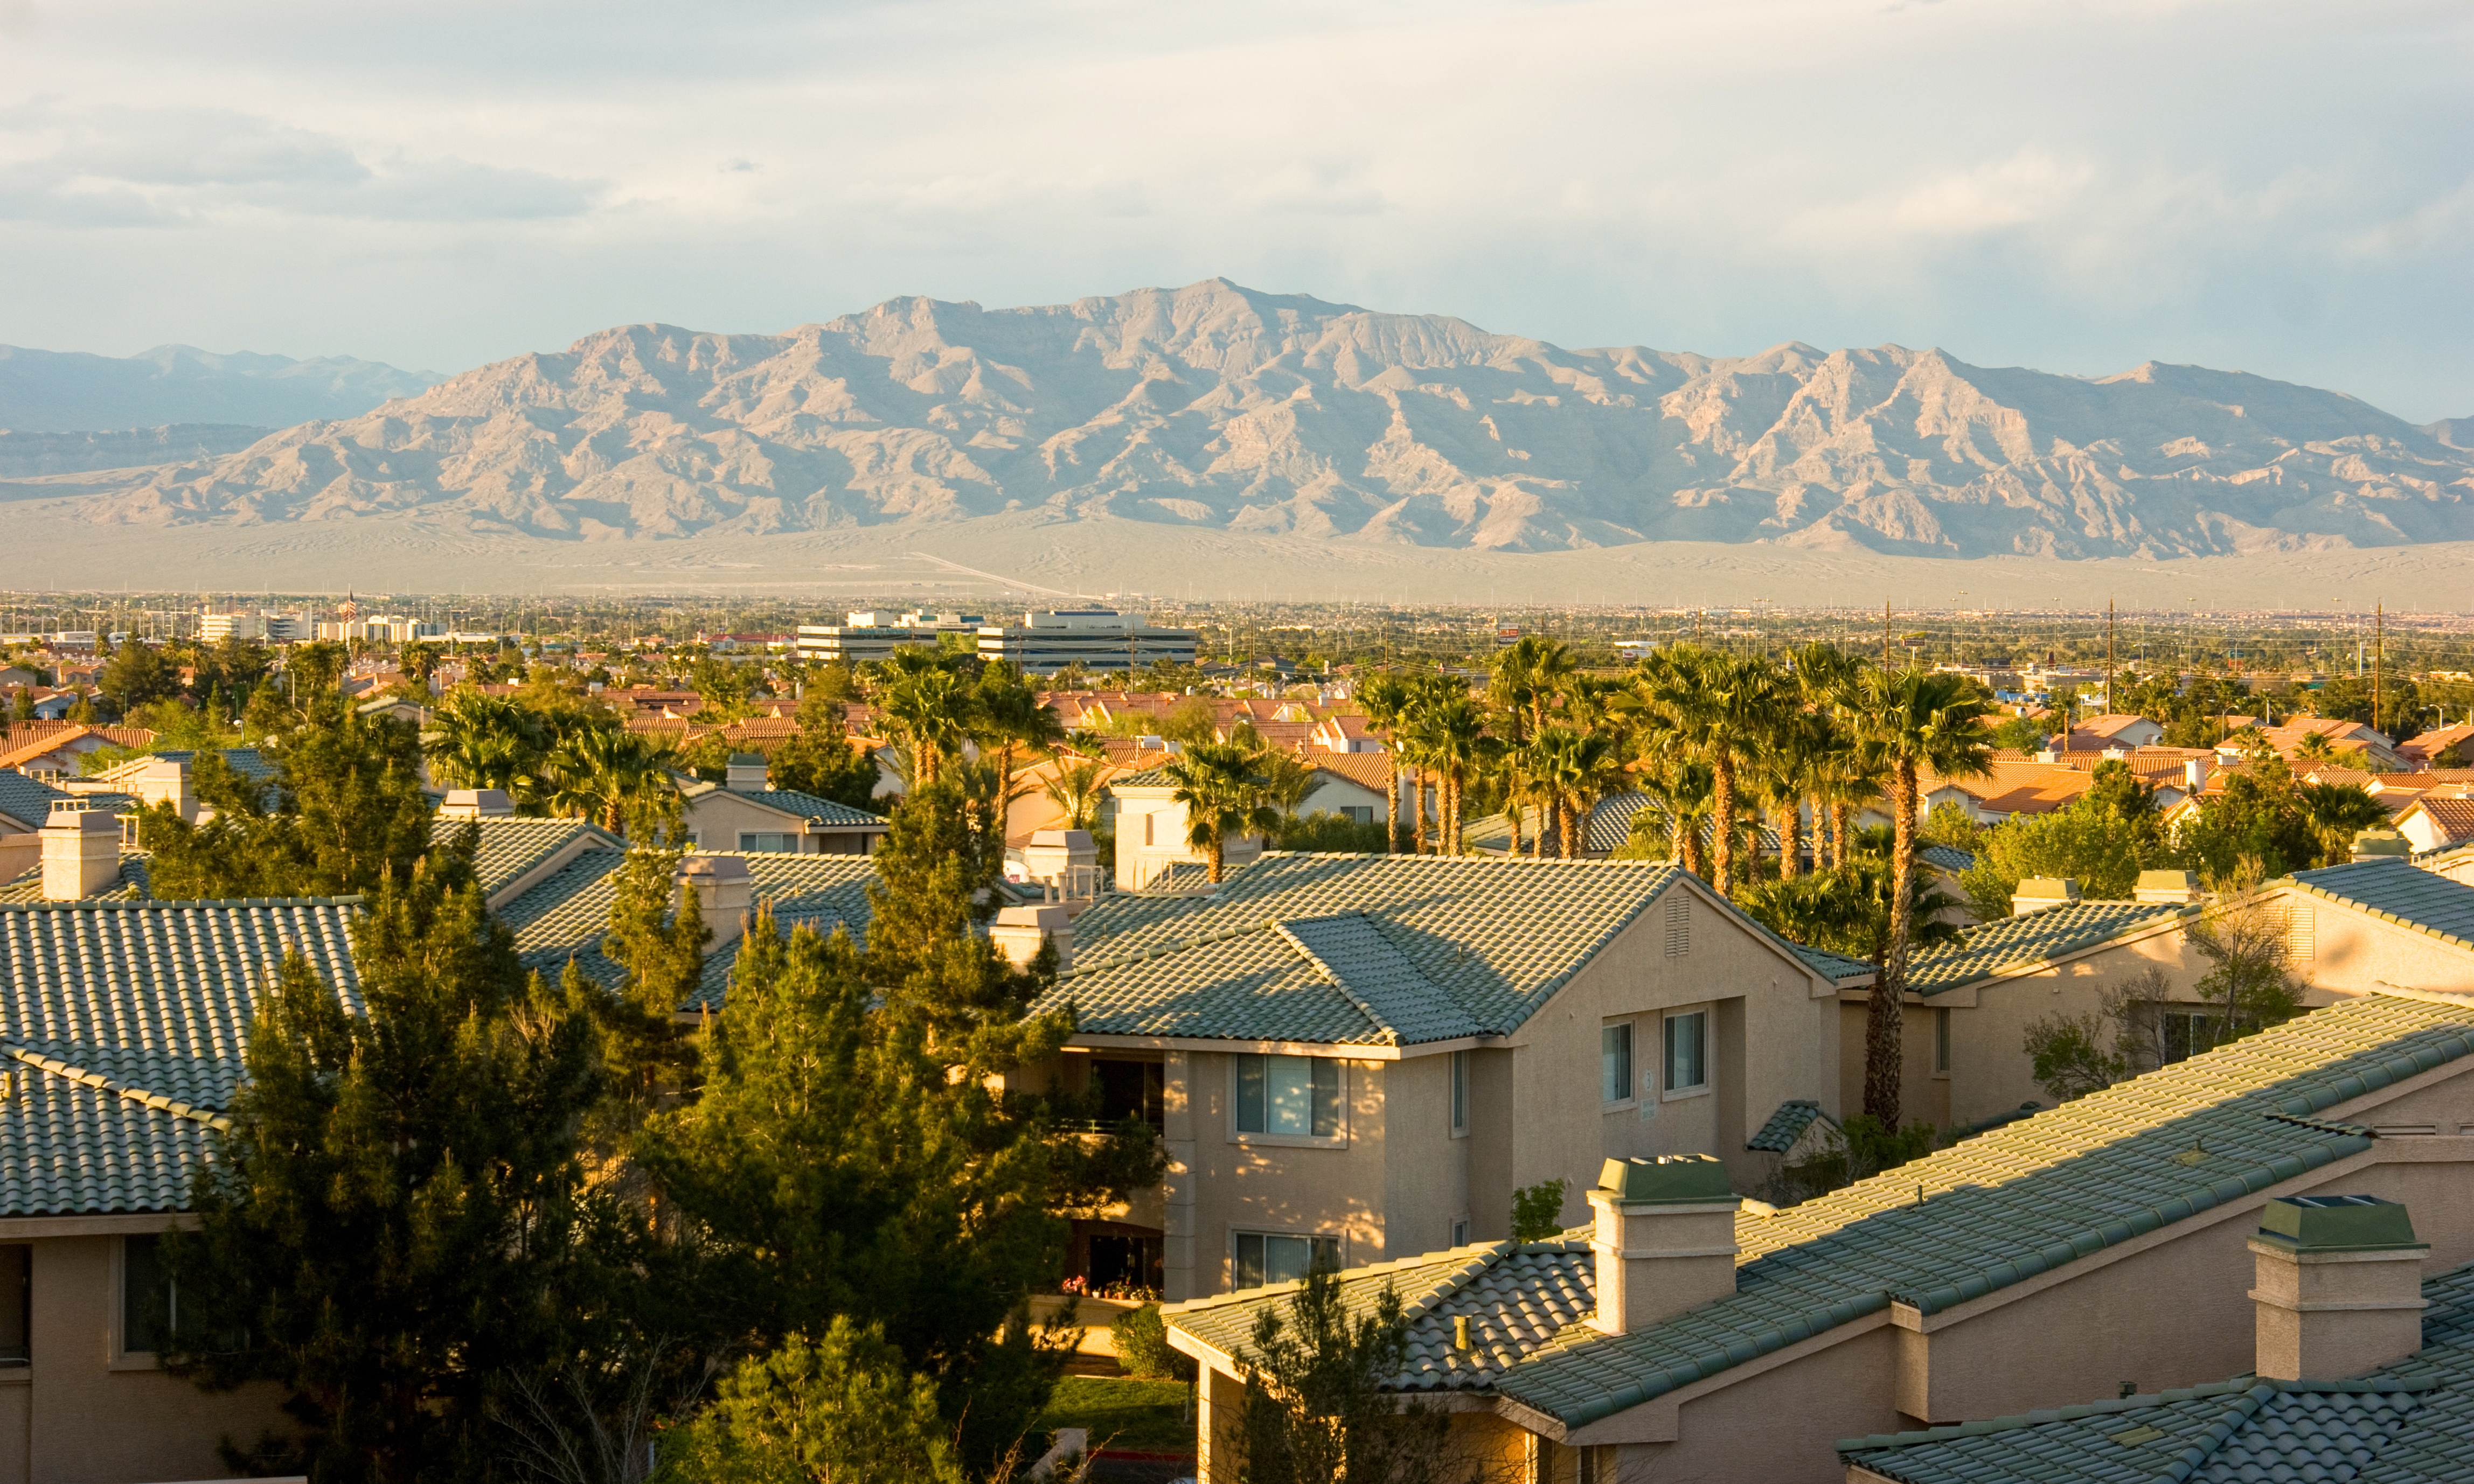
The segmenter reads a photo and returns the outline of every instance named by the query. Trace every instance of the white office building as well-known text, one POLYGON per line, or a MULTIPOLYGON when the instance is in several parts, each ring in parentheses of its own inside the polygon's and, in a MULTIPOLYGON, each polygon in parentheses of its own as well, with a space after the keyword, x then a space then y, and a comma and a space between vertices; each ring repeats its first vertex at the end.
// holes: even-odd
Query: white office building
POLYGON ((1030 674, 1052 674, 1075 663, 1089 670, 1125 670, 1159 663, 1195 664, 1199 633, 1192 629, 1154 627, 1141 616, 1102 609, 1028 612, 1021 627, 990 625, 979 628, 977 649, 982 661, 1009 661, 1030 674))
POLYGON ((983 617, 954 612, 912 612, 898 614, 884 610, 849 611, 842 625, 798 625, 794 646, 797 657, 804 662, 838 662, 853 666, 888 658, 896 648, 906 645, 936 646, 947 634, 970 637, 982 631, 983 617))

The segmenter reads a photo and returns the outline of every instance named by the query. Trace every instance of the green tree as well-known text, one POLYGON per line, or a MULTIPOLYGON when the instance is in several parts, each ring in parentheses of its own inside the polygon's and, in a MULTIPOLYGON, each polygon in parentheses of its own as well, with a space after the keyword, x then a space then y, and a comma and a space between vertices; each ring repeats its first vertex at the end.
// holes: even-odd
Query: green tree
POLYGON ((1545 1241, 1559 1235, 1563 1229, 1561 1214, 1568 1187, 1567 1180, 1558 1178, 1515 1190, 1511 1212, 1511 1239, 1518 1243, 1545 1241))
POLYGON ((1010 788, 1018 750, 1037 752, 1051 750, 1065 740, 1065 730, 1056 714, 1011 665, 992 664, 982 669, 970 712, 973 734, 983 748, 992 744, 996 750, 1000 776, 1010 788))
POLYGON ((272 980, 249 1034, 248 1075, 191 1194, 201 1228, 164 1238, 164 1255, 181 1296, 172 1363, 212 1388, 264 1379, 285 1388, 312 1474, 323 1479, 404 1481, 460 1472, 485 1457, 484 1414, 496 1387, 576 1344, 575 1314, 594 1307, 610 1273, 586 1257, 594 1231, 612 1229, 583 1191, 576 1134, 600 1087, 592 1026, 521 974, 508 931, 492 919, 466 864, 382 884, 353 933, 359 1015, 296 954, 272 980))
POLYGON ((1163 769, 1175 787, 1171 798, 1185 807, 1188 820, 1188 846, 1204 854, 1208 880, 1216 885, 1224 879, 1225 840, 1228 835, 1275 831, 1281 822, 1277 811, 1267 801, 1264 777, 1256 770, 1254 756, 1242 746, 1225 743, 1191 744, 1163 769))
POLYGON ((795 711, 796 733, 768 755, 768 775, 774 787, 803 792, 859 809, 875 811, 880 772, 874 756, 846 738, 843 702, 824 694, 820 688, 812 687, 795 711))
POLYGON ((168 899, 367 894, 390 880, 401 884, 431 846, 432 815, 419 779, 420 744, 410 726, 382 716, 364 717, 339 698, 331 698, 288 734, 260 743, 274 767, 273 778, 259 783, 242 775, 218 752, 200 753, 192 766, 192 790, 214 815, 202 825, 185 821, 168 801, 146 808, 140 815, 140 839, 154 856, 149 874, 154 895, 168 899))
POLYGON ((1710 882, 1723 896, 1732 894, 1735 882, 1739 764, 1755 749, 1764 745, 1790 709, 1792 693, 1777 669, 1766 658, 1738 656, 1687 644, 1652 652, 1640 665, 1636 704, 1669 745, 1707 762, 1711 768, 1713 835, 1710 882))
POLYGON ((1257 1316, 1248 1348, 1239 1355, 1249 1384, 1240 1423, 1244 1458, 1239 1476, 1248 1484, 1427 1484, 1467 1476, 1471 1460, 1454 1458, 1446 1414, 1431 1400, 1400 1398, 1381 1390, 1381 1383, 1406 1361, 1408 1322, 1396 1292, 1387 1283, 1368 1311, 1352 1313, 1335 1274, 1318 1268, 1282 1306, 1266 1306, 1257 1316))
POLYGON ((2270 878, 2312 865, 2321 855, 2322 843, 2303 807, 2299 787, 2287 762, 2268 753, 2231 774, 2220 792, 2203 797, 2195 815, 2181 822, 2177 839, 2182 850, 2207 877, 2229 880, 2252 868, 2270 878))
POLYGON ((453 689, 431 714, 432 736, 423 744, 435 781, 449 789, 499 789, 521 807, 538 808, 542 791, 541 768, 548 742, 548 732, 538 714, 510 697, 487 693, 469 683, 453 689))
POLYGON ((647 839, 677 820, 683 803, 668 772, 673 756, 665 742, 622 729, 614 722, 579 727, 561 737, 540 765, 547 807, 556 814, 588 819, 615 833, 647 839))
POLYGON ((937 1407, 937 1387, 929 1377, 908 1372, 901 1354, 875 1326, 861 1327, 837 1317, 813 1345, 803 1333, 790 1335, 769 1353, 749 1358, 720 1383, 716 1400, 686 1429, 676 1454, 682 1477, 761 1484, 965 1484, 966 1477, 937 1407))
POLYGON ((2101 900, 2127 900, 2134 890, 2141 866, 2141 840, 2137 828, 2116 813, 2084 800, 2048 815, 2018 816, 1987 832, 1974 866, 1959 881, 1978 920, 1991 921, 2012 914, 2012 896, 2020 881, 2033 876, 2077 880, 2085 897, 2101 900))
POLYGON ((2048 735, 2042 722, 2023 715, 2014 715, 2003 720, 1989 733, 1989 740, 1996 748, 2021 752, 2032 757, 2048 745, 2048 735))
POLYGON ((879 714, 907 747, 910 756, 910 785, 916 789, 934 786, 947 759, 956 756, 976 723, 976 690, 962 671, 965 656, 943 656, 920 647, 906 645, 876 669, 878 677, 875 699, 879 714))
POLYGON ((136 708, 178 695, 182 686, 177 670, 156 648, 133 639, 119 647, 99 675, 98 688, 124 716, 136 708))
POLYGON ((287 657, 287 700, 297 710, 306 713, 319 709, 322 702, 338 691, 351 655, 343 645, 328 641, 321 641, 296 646, 287 657))
POLYGON ((1944 778, 1985 775, 1990 752, 1979 721, 1990 710, 1957 675, 1911 669, 1894 672, 1868 670, 1862 675, 1856 696, 1859 750, 1889 775, 1893 839, 1890 864, 1888 944, 1868 1010, 1864 1111, 1891 1130, 1901 1126, 1903 1000, 1914 926, 1912 884, 1920 774, 1928 769, 1944 778))

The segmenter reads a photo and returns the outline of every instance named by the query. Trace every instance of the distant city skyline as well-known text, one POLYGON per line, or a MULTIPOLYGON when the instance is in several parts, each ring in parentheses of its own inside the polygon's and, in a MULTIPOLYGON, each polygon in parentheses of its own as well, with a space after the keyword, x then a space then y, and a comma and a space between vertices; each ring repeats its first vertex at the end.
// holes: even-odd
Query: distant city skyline
POLYGON ((743 4, 710 13, 639 2, 334 6, 273 0, 210 12, 159 0, 0 0, 0 343, 123 355, 164 342, 457 371, 636 320, 768 333, 911 293, 999 305, 1052 303, 1209 277, 1393 311, 1438 313, 1569 346, 1634 344, 1728 356, 1776 344, 1938 346, 1972 363, 2102 376, 2157 358, 2343 390, 2415 423, 2474 414, 2474 101, 2465 91, 2474 9, 2421 0, 2023 4, 2012 0, 1295 4, 1215 10, 1086 3, 743 4))

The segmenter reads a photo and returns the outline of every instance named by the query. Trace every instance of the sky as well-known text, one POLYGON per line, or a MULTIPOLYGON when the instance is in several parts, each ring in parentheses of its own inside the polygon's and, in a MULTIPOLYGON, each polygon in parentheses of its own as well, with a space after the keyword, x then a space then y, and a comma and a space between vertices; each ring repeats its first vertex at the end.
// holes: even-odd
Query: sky
POLYGON ((1240 6, 1093 0, 707 1, 645 0, 0 0, 0 343, 126 355, 164 341, 453 372, 632 321, 772 332, 911 294, 1009 306, 1208 279, 1397 311, 1440 313, 1568 346, 1630 344, 1737 355, 1777 344, 1935 346, 1967 362, 2103 376, 2152 359, 2235 369, 2348 392, 2416 423, 2474 410, 2474 6, 2456 0, 1258 0, 1240 6))

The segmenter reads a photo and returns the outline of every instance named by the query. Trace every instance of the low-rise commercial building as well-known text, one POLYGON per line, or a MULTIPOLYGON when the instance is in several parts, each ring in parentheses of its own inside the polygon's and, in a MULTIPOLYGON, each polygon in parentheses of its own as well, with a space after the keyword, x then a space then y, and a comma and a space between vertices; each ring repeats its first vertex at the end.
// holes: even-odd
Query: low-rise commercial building
POLYGON ((1151 625, 1140 616, 1104 609, 1028 612, 1020 627, 987 625, 977 630, 977 650, 982 660, 1010 663, 1030 674, 1050 675, 1075 665, 1088 671, 1120 671, 1160 664, 1192 665, 1196 662, 1199 631, 1151 625))

